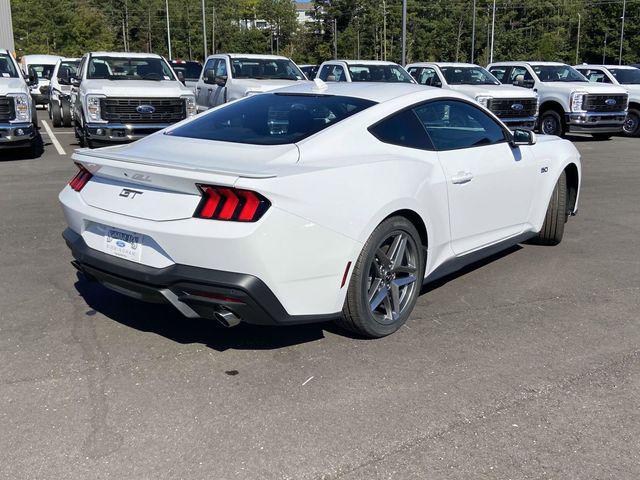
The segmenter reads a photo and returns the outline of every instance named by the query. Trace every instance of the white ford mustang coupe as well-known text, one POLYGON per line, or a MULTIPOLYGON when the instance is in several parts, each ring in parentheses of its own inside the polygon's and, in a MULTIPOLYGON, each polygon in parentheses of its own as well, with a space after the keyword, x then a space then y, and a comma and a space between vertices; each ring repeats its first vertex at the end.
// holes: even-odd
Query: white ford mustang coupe
POLYGON ((577 211, 581 169, 579 153, 569 141, 524 131, 509 131, 494 115, 460 93, 410 84, 326 84, 316 81, 242 99, 206 112, 129 145, 77 151, 73 156, 79 171, 59 195, 69 227, 63 235, 75 259, 72 264, 88 278, 121 293, 146 301, 170 303, 187 317, 215 319, 228 326, 242 322, 276 325, 332 320, 364 337, 380 337, 396 331, 411 314, 423 283, 438 278, 470 262, 524 240, 553 246, 561 241, 567 217, 577 211))

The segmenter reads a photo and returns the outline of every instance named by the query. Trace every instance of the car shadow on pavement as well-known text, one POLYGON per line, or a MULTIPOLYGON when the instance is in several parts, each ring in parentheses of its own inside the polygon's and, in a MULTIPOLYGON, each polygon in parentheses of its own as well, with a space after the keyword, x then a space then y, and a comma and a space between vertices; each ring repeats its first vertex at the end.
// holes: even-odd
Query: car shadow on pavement
POLYGON ((121 324, 140 331, 154 333, 181 344, 199 343, 221 352, 229 349, 248 350, 263 350, 276 349, 323 339, 325 331, 331 331, 344 336, 344 333, 331 323, 325 323, 277 327, 259 326, 242 323, 232 328, 225 328, 214 320, 186 318, 170 305, 147 303, 114 292, 96 282, 87 280, 82 274, 78 274, 78 279, 74 286, 90 308, 85 314, 92 316, 97 312, 121 324))
POLYGON ((4 149, 0 150, 0 162, 31 160, 39 159, 44 153, 44 143, 42 138, 39 134, 36 143, 33 147, 4 149))

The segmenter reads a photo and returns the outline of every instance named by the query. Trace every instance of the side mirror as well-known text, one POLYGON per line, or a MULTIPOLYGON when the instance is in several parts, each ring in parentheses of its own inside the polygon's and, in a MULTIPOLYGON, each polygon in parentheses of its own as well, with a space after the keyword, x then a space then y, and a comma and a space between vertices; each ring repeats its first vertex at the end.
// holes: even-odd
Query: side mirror
POLYGON ((179 81, 184 84, 185 84, 185 78, 184 73, 182 70, 178 70, 176 73, 179 81))
POLYGON ((220 87, 224 87, 226 85, 227 81, 227 77, 226 75, 224 76, 216 76, 215 79, 215 84, 220 87))
POLYGON ((536 142, 536 134, 532 131, 520 129, 515 129, 512 133, 510 143, 512 147, 522 146, 527 145, 534 145, 536 142))
POLYGON ((206 84, 215 84, 215 72, 212 70, 206 70, 203 75, 203 79, 206 84))
POLYGON ((516 76, 513 82, 513 85, 516 86, 520 87, 524 87, 524 75, 522 74, 516 76))
POLYGON ((29 86, 34 86, 38 84, 38 77, 36 72, 34 68, 30 66, 28 68, 28 82, 29 86))
POLYGON ((74 87, 79 87, 81 82, 81 80, 75 77, 70 77, 70 85, 74 87))
POLYGON ((70 72, 68 68, 66 67, 62 67, 64 68, 61 68, 58 74, 58 82, 62 85, 70 85, 70 72))

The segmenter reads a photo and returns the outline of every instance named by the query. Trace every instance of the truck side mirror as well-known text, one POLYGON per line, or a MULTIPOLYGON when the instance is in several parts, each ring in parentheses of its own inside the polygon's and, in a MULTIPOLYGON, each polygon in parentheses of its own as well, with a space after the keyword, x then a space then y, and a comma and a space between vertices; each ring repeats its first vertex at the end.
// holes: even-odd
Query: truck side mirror
POLYGON ((205 83, 208 84, 215 84, 215 72, 212 70, 206 70, 203 77, 205 83))
POLYGON ((182 70, 178 70, 176 73, 179 81, 184 84, 185 84, 185 78, 184 73, 182 70))
POLYGON ((34 86, 38 84, 38 78, 37 74, 35 70, 32 66, 28 66, 28 82, 29 86, 34 86))
POLYGON ((58 75, 58 82, 62 85, 70 85, 71 75, 68 67, 62 67, 59 72, 58 75))
POLYGON ((524 87, 524 75, 522 74, 516 76, 513 82, 513 85, 516 86, 520 87, 524 87))
POLYGON ((74 77, 70 77, 70 85, 74 87, 79 87, 81 83, 81 80, 78 78, 74 77))

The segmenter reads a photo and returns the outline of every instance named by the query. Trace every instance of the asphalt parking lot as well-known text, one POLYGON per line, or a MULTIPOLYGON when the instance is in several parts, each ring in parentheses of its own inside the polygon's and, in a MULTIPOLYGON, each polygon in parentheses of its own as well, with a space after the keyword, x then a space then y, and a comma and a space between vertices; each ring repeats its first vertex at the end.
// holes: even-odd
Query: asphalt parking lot
POLYGON ((632 479, 640 477, 640 161, 640 140, 619 138, 597 143, 584 136, 573 138, 582 154, 584 174, 579 215, 568 222, 563 243, 557 247, 522 245, 424 289, 411 320, 396 334, 377 341, 353 339, 329 324, 284 328, 237 327, 228 330, 206 321, 185 319, 170 307, 142 304, 83 280, 69 264, 71 257, 60 235, 65 225, 56 195, 76 171, 69 157, 76 145, 70 129, 55 129, 55 140, 42 129, 46 152, 35 160, 0 151, 0 387, 0 477, 10 479, 473 479, 632 479))

